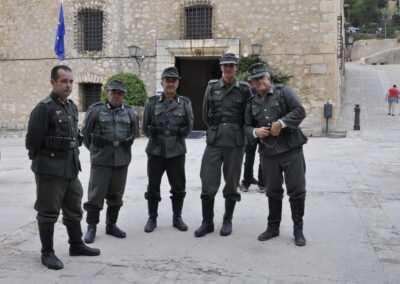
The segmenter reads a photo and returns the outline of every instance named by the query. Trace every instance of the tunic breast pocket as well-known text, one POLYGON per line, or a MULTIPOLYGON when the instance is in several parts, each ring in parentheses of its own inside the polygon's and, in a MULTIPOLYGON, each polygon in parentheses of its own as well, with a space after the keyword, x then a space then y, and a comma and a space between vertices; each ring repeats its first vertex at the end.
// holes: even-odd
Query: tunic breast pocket
POLYGON ((176 109, 172 112, 173 118, 171 121, 172 124, 176 125, 180 125, 184 123, 185 111, 186 110, 182 109, 178 108, 180 109, 176 109))
POLYGON ((164 124, 165 122, 165 109, 160 105, 156 105, 155 110, 154 108, 154 113, 156 121, 154 122, 157 124, 164 124))
POLYGON ((68 117, 63 113, 61 113, 55 116, 55 122, 56 132, 58 136, 69 136, 69 124, 68 117))
POLYGON ((113 133, 114 119, 112 115, 106 112, 100 112, 99 115, 99 123, 101 127, 101 132, 104 133, 113 133))
POLYGON ((214 94, 210 96, 210 100, 213 106, 217 105, 221 105, 222 103, 222 95, 218 94, 214 94))
POLYGON ((119 128, 123 131, 129 131, 131 123, 129 115, 126 112, 125 114, 118 116, 117 122, 119 126, 119 128))

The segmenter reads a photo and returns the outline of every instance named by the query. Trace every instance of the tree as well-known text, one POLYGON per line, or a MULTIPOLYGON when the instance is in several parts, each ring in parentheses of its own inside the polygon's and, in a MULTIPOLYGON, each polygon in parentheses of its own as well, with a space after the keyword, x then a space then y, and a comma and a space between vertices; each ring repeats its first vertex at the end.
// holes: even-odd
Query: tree
POLYGON ((369 22, 373 22, 378 23, 380 19, 380 13, 379 9, 387 6, 387 0, 345 0, 345 3, 349 10, 348 17, 351 18, 351 24, 355 26, 361 26, 369 22))
POLYGON ((386 29, 388 24, 392 21, 394 15, 399 15, 399 12, 397 7, 385 7, 381 9, 380 10, 382 23, 384 24, 384 35, 386 39, 387 33, 386 29))

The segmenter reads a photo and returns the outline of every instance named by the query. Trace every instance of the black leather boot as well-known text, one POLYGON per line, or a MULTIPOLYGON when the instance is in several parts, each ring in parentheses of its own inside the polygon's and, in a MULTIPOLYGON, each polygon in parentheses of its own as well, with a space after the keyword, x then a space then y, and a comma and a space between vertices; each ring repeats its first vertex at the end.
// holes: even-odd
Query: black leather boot
POLYGON ((173 227, 174 227, 181 231, 186 231, 188 230, 188 226, 183 221, 181 216, 184 199, 184 197, 173 197, 172 195, 171 199, 172 203, 173 215, 173 227))
POLYGON ((125 238, 127 233, 123 231, 116 226, 116 224, 121 206, 108 206, 106 214, 106 234, 111 235, 118 238, 125 238))
POLYGON ((220 235, 223 236, 227 236, 231 234, 232 230, 232 219, 235 206, 236 202, 235 200, 230 200, 226 199, 225 202, 225 213, 223 219, 223 223, 220 231, 220 235))
POLYGON ((82 233, 81 226, 80 222, 73 222, 75 223, 70 223, 66 226, 69 238, 69 242, 70 246, 69 251, 70 256, 80 256, 78 255, 87 256, 95 256, 100 255, 100 250, 96 248, 91 248, 85 245, 82 240, 82 233))
POLYGON ((279 236, 279 228, 281 220, 282 210, 282 200, 280 199, 276 199, 268 198, 269 209, 268 224, 266 231, 259 235, 258 238, 259 241, 265 241, 275 237, 279 236))
POLYGON ((204 236, 209 233, 214 232, 214 225, 213 221, 214 213, 214 199, 208 198, 202 198, 202 210, 203 220, 201 225, 194 233, 195 237, 200 237, 204 236))
POLYGON ((303 198, 301 199, 290 200, 291 211, 292 213, 292 218, 294 225, 294 229, 293 231, 295 244, 298 246, 305 246, 306 244, 306 240, 303 234, 303 223, 304 209, 305 199, 303 198))
POLYGON ((41 261, 43 265, 50 269, 59 270, 59 269, 63 269, 63 264, 59 258, 55 255, 53 248, 54 223, 44 223, 40 222, 38 223, 40 239, 42 244, 41 255, 41 261))
POLYGON ((96 225, 98 224, 99 220, 99 210, 87 210, 87 214, 86 219, 88 226, 88 228, 84 238, 84 242, 87 243, 93 243, 95 239, 96 233, 96 225))
POLYGON ((148 208, 149 218, 145 226, 144 231, 148 233, 152 232, 157 226, 158 208, 158 200, 148 199, 148 208))

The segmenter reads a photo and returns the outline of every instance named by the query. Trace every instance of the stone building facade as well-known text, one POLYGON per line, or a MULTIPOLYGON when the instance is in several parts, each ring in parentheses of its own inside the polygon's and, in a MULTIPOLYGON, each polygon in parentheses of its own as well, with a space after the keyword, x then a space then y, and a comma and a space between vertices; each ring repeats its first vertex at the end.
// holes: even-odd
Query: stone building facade
MULTIPOLYGON (((323 106, 327 101, 333 104, 334 114, 329 128, 334 130, 336 118, 339 112, 343 68, 342 29, 343 0, 256 0, 248 1, 226 0, 125 0, 118 1, 105 0, 64 0, 64 13, 66 32, 65 40, 66 60, 62 63, 70 66, 74 72, 74 88, 71 97, 78 105, 83 115, 87 101, 85 92, 92 87, 97 91, 109 76, 119 73, 135 73, 144 80, 149 96, 155 94, 160 83, 161 72, 165 68, 176 64, 183 76, 184 94, 192 99, 194 109, 200 110, 205 81, 218 75, 217 59, 222 53, 231 52, 238 56, 252 53, 251 44, 262 43, 261 58, 276 68, 294 76, 288 84, 298 92, 306 108, 308 115, 302 126, 318 131, 324 127, 323 106), (90 33, 92 28, 101 37, 98 49, 86 46, 85 33, 90 33), (133 45, 140 47, 139 58, 130 57, 128 47, 133 45), (85 16, 90 22, 94 17, 84 13, 97 12, 93 21, 100 26, 86 27, 85 16), (191 13, 193 7, 201 9, 200 13, 191 13), (205 16, 209 19, 195 19, 196 15, 205 16), (200 27, 200 34, 197 26, 206 24, 208 28, 200 27), (204 83, 197 84, 197 79, 204 83)), ((50 92, 49 80, 51 67, 60 63, 53 50, 60 2, 52 0, 1 0, 0 5, 0 78, 1 97, 0 112, 0 131, 25 130, 30 112, 35 104, 50 92)))

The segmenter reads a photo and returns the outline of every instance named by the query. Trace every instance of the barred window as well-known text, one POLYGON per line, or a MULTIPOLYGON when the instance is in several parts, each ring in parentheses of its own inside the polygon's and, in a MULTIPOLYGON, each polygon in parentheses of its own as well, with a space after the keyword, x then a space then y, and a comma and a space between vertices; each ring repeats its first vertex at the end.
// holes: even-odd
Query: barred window
POLYGON ((80 51, 101 51, 103 47, 103 11, 92 9, 82 9, 78 14, 78 45, 80 51))
POLYGON ((86 111, 89 106, 95 103, 100 101, 101 97, 101 92, 102 84, 86 83, 82 84, 80 84, 80 89, 82 101, 82 107, 83 111, 86 111))
POLYGON ((185 39, 201 39, 212 38, 212 7, 203 5, 198 5, 194 6, 190 6, 185 8, 186 27, 185 34, 185 39))

